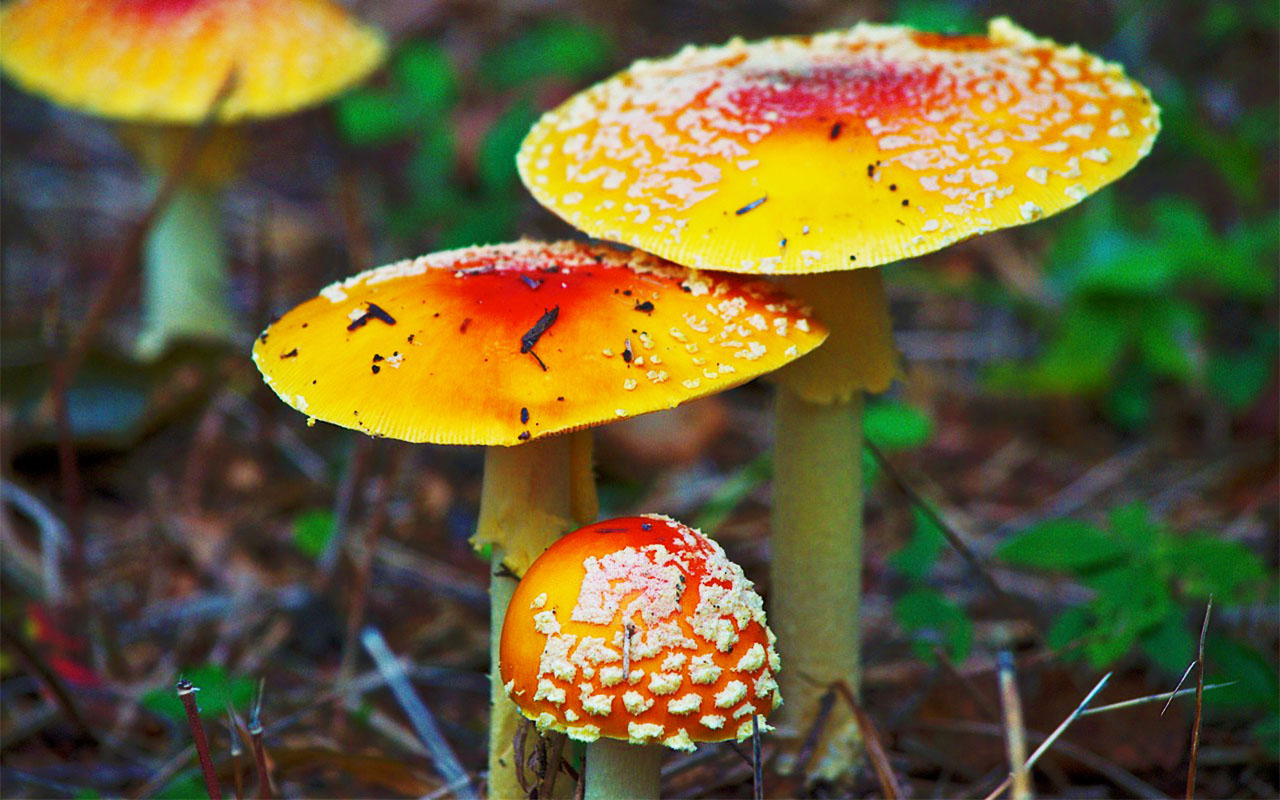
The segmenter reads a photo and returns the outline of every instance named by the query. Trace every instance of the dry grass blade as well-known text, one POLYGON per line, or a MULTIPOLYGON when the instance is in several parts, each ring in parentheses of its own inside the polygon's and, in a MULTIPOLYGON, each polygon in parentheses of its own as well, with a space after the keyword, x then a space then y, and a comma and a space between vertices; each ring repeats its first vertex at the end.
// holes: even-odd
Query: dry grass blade
MULTIPOLYGON (((1132 707, 1158 702, 1162 700, 1171 701, 1179 697, 1194 695, 1197 691, 1196 687, 1144 696, 1089 709, 1082 713, 1081 716, 1086 716, 1110 712, 1132 707)), ((1235 681, 1220 683, 1203 686, 1203 691, 1210 691, 1235 685, 1235 681)))
POLYGON ((228 699, 227 704, 227 718, 226 725, 228 730, 230 753, 233 771, 233 778, 236 800, 243 800, 243 770, 241 762, 241 757, 243 750, 240 740, 240 731, 232 705, 228 699))
POLYGON ((203 777, 210 800, 221 800, 222 796, 216 773, 214 769, 207 739, 200 717, 194 694, 198 689, 190 682, 181 678, 175 688, 183 705, 191 730, 203 777))
POLYGON ((1025 766, 1026 754, 1026 740, 1021 703, 1017 685, 1012 654, 1006 650, 1001 650, 998 655, 998 680, 1005 734, 1005 742, 1012 772, 1012 800, 1027 800, 1032 796, 1029 773, 1025 766))
POLYGON ((841 680, 832 685, 853 711, 858 729, 869 760, 880 784, 881 794, 887 800, 896 800, 905 795, 894 771, 876 726, 856 698, 848 685, 841 680))
POLYGON ((460 785, 456 795, 464 800, 478 800, 478 796, 452 749, 444 737, 431 713, 414 692, 399 661, 393 655, 379 631, 371 626, 365 628, 360 637, 362 643, 386 678, 389 686, 425 746, 435 766, 447 783, 460 785))
POLYGON ((1190 800, 1194 797, 1201 725, 1204 684, 1205 641, 1210 620, 1211 611, 1213 606, 1213 599, 1211 595, 1207 603, 1198 645, 1197 670, 1197 683, 1195 693, 1195 713, 1190 750, 1188 772, 1185 797, 1190 800))
MULTIPOLYGON (((1025 763, 1025 768, 1028 772, 1041 757, 1057 740, 1076 719, 1082 714, 1089 704, 1111 679, 1113 673, 1107 673, 1093 688, 1073 711, 1041 744, 1025 763)), ((1011 772, 992 792, 986 796, 985 800, 993 800, 1012 784, 1013 776, 1011 772)))
POLYGON ((274 789, 265 749, 264 734, 264 728, 261 722, 261 708, 264 693, 265 679, 261 679, 258 685, 248 729, 254 753, 255 767, 258 779, 258 797, 267 800, 274 798, 274 789))

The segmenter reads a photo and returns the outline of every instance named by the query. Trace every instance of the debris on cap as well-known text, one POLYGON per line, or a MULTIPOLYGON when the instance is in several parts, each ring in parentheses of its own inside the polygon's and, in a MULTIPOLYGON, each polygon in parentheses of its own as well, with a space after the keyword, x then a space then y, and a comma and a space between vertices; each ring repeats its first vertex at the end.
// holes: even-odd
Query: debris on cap
POLYGON ((691 266, 750 273, 800 274, 870 267, 930 252, 978 234, 1030 222, 1065 209, 1126 172, 1149 151, 1159 128, 1158 111, 1147 90, 1114 65, 1078 48, 1035 37, 1004 18, 992 21, 985 36, 924 34, 902 26, 862 24, 847 30, 683 50, 669 59, 642 61, 545 115, 528 135, 517 158, 522 179, 540 202, 589 235, 625 243, 691 266))
POLYGON ((331 285, 275 322, 255 342, 252 359, 283 402, 312 417, 377 436, 442 444, 517 445, 529 440, 668 408, 743 383, 804 355, 822 343, 828 331, 775 285, 738 276, 698 273, 640 252, 572 242, 550 244, 526 241, 433 254, 375 269, 331 285))
POLYGON ((0 10, 0 68, 22 87, 65 106, 101 116, 134 121, 193 123, 203 119, 227 76, 234 69, 236 83, 220 111, 220 122, 284 114, 325 101, 365 77, 382 62, 387 45, 379 33, 353 19, 340 4, 321 0, 17 0, 0 10))
POLYGON ((775 677, 781 667, 759 594, 718 544, 695 530, 663 516, 649 515, 596 522, 558 540, 531 566, 514 593, 503 626, 499 665, 506 692, 529 720, 584 742, 607 737, 692 751, 696 743, 750 738, 755 717, 761 731, 769 729, 762 719, 781 703, 775 677))

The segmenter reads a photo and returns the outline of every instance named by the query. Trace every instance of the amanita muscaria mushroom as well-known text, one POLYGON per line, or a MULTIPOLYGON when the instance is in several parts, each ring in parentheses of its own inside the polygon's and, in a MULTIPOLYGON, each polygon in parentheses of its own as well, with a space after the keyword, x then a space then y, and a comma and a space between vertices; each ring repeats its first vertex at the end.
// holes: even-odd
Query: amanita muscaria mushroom
MULTIPOLYGON (((374 435, 436 444, 487 445, 479 524, 474 543, 493 545, 492 632, 499 631, 513 584, 501 566, 519 575, 561 534, 596 517, 589 427, 662 409, 735 386, 802 356, 819 345, 827 333, 774 285, 737 276, 701 274, 642 253, 570 242, 552 244, 526 241, 439 253, 375 269, 334 284, 286 314, 260 335, 252 358, 281 399, 308 416, 374 435)), ((500 798, 519 791, 510 754, 516 716, 495 675, 490 768, 491 795, 500 798)))
POLYGON ((286 114, 323 102, 365 77, 382 62, 387 46, 379 34, 354 20, 341 6, 329 0, 17 0, 0 9, 0 69, 19 86, 69 108, 129 124, 121 132, 153 173, 164 174, 178 155, 186 129, 206 118, 223 83, 234 73, 234 84, 215 117, 221 128, 149 234, 145 249, 144 326, 138 349, 145 355, 157 355, 174 338, 233 340, 236 328, 227 297, 226 254, 218 221, 217 188, 236 171, 241 148, 233 123, 286 114))
POLYGON ((590 798, 657 797, 661 747, 692 751, 697 743, 751 738, 754 726, 767 731, 763 718, 782 702, 775 678, 781 668, 759 594, 718 544, 695 530, 663 516, 649 515, 600 521, 562 537, 533 563, 513 594, 501 635, 500 670, 505 692, 539 729, 552 729, 589 743, 586 758, 586 796, 590 798))
MULTIPOLYGON (((548 113, 531 131, 519 155, 520 173, 537 200, 589 234, 639 247, 680 263, 717 270, 778 275, 832 327, 826 346, 779 373, 774 491, 771 601, 782 653, 793 666, 784 687, 789 703, 781 723, 785 733, 802 738, 813 724, 821 695, 832 681, 859 684, 858 604, 861 564, 861 413, 863 392, 883 392, 899 372, 879 270, 864 269, 915 256, 979 234, 1040 219, 1069 207, 1129 170, 1148 152, 1158 131, 1158 110, 1145 89, 1113 65, 1079 49, 1036 38, 1005 19, 997 19, 984 36, 935 35, 897 26, 863 24, 844 31, 685 50, 665 60, 642 61, 548 113)), ((848 711, 839 706, 828 724, 819 771, 834 775, 848 765, 854 727, 848 711)))

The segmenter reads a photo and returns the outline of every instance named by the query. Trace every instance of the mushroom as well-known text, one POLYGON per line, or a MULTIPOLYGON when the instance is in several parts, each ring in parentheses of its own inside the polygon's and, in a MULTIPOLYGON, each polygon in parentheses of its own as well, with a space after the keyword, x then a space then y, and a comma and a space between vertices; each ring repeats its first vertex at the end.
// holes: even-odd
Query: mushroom
MULTIPOLYGON (((827 346, 779 372, 775 452, 771 597, 781 650, 793 667, 783 688, 790 701, 780 727, 794 749, 813 726, 824 690, 837 680, 857 691, 859 677, 858 602, 861 568, 861 417, 864 393, 885 391, 900 371, 879 271, 867 268, 927 253, 978 234, 1033 221, 1066 209, 1129 170, 1149 151, 1158 130, 1158 110, 1145 89, 1113 65, 1079 49, 1036 38, 1006 19, 995 19, 985 35, 951 37, 872 23, 829 33, 685 49, 666 60, 642 61, 545 115, 530 132, 517 158, 522 178, 538 201, 590 235, 618 241, 697 268, 778 275, 832 327, 827 346)), ((826 725, 817 771, 831 777, 849 767, 856 732, 850 711, 839 706, 826 725)))
POLYGON ((157 356, 175 338, 231 341, 237 331, 227 297, 226 252, 220 233, 217 188, 235 173, 243 145, 231 123, 288 113, 322 102, 363 78, 381 63, 387 46, 379 34, 353 20, 343 7, 328 0, 197 0, 185 2, 138 2, 134 0, 19 0, 0 10, 0 68, 19 86, 68 108, 124 122, 121 134, 155 176, 171 169, 184 141, 184 132, 207 116, 224 82, 234 73, 234 84, 217 111, 215 136, 151 230, 144 251, 143 331, 137 344, 140 355, 157 356))
POLYGON ((769 728, 762 719, 782 702, 775 678, 781 667, 760 598, 738 565, 729 560, 719 545, 697 531, 664 516, 648 515, 599 521, 559 539, 534 562, 512 596, 501 636, 499 664, 504 690, 539 730, 553 729, 586 743, 586 798, 657 797, 662 747, 693 751, 696 742, 741 741, 769 728))
MULTIPOLYGON (((808 353, 825 339, 825 330, 774 285, 737 276, 704 275, 642 253, 570 242, 550 244, 524 241, 433 254, 368 271, 334 284, 288 313, 262 333, 253 349, 253 360, 282 401, 312 418, 408 442, 487 446, 479 523, 473 543, 493 545, 492 609, 493 653, 514 579, 561 534, 596 517, 589 427, 663 409, 743 383, 808 353)), ((518 792, 510 752, 517 717, 494 671, 490 766, 491 796, 518 792)))

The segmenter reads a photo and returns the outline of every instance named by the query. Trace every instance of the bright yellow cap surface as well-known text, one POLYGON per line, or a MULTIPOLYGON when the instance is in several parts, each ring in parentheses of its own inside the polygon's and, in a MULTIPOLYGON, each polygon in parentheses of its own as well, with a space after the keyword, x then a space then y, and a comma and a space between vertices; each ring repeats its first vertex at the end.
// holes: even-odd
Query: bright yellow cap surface
POLYGON ((289 312, 260 335, 252 359, 281 400, 311 417, 368 433, 407 441, 446 444, 509 445, 667 408, 736 386, 804 355, 826 339, 827 328, 808 318, 799 304, 770 283, 731 275, 698 273, 640 252, 569 242, 550 244, 528 241, 438 253, 372 270, 333 285, 289 312))
POLYGON ((632 245, 686 265, 737 272, 799 274, 874 266, 930 252, 971 236, 1035 220, 1065 209, 1126 172, 1149 151, 1158 130, 1158 111, 1144 87, 1126 77, 1121 69, 1079 49, 1036 38, 1005 19, 996 19, 985 36, 948 36, 920 33, 904 27, 866 24, 825 34, 683 50, 668 59, 640 62, 546 114, 526 138, 518 159, 521 176, 538 201, 591 235, 632 245))
POLYGON ((104 117, 153 122, 191 123, 203 120, 230 70, 235 69, 237 83, 219 115, 220 122, 284 114, 323 102, 366 76, 381 63, 387 47, 379 33, 353 19, 341 6, 329 0, 17 0, 0 9, 0 67, 16 83, 59 104, 104 117))

